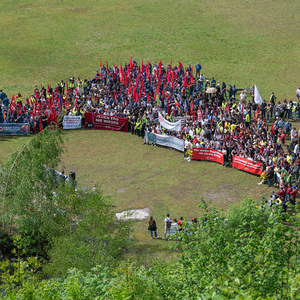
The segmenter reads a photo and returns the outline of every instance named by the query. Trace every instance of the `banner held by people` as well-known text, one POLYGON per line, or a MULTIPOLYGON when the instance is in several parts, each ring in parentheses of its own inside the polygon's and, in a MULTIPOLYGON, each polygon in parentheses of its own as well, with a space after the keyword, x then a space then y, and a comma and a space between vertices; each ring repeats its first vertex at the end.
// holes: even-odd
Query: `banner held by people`
POLYGON ((259 162, 253 162, 247 159, 237 156, 233 155, 232 160, 232 166, 240 170, 246 171, 246 172, 254 174, 259 175, 262 173, 262 164, 259 162))
POLYGON ((177 131, 177 132, 181 131, 181 120, 177 121, 179 122, 173 123, 168 121, 159 113, 158 112, 159 121, 161 125, 162 126, 168 130, 173 131, 177 131))
POLYGON ((222 152, 217 150, 211 149, 198 148, 194 148, 192 158, 196 160, 203 160, 214 161, 224 165, 224 156, 222 152))
POLYGON ((170 147, 183 152, 184 150, 184 141, 172 136, 155 134, 153 133, 147 132, 146 137, 146 142, 152 142, 152 143, 164 146, 170 147))
POLYGON ((64 116, 63 121, 63 129, 77 129, 81 128, 81 116, 64 116))
POLYGON ((0 126, 0 135, 28 135, 30 132, 30 125, 27 123, 1 123, 0 126))
POLYGON ((85 128, 91 129, 108 130, 119 131, 128 132, 128 119, 126 118, 122 118, 115 116, 105 115, 97 113, 90 113, 86 112, 85 115, 85 128))

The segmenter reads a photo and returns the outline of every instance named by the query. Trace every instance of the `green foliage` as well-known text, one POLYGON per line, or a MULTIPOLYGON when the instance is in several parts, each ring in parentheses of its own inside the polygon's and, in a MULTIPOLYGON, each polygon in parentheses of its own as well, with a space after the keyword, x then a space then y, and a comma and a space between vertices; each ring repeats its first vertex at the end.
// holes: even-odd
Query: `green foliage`
POLYGON ((40 266, 41 266, 36 257, 28 257, 25 261, 22 257, 25 253, 23 246, 23 242, 20 235, 16 235, 13 242, 15 247, 13 253, 16 258, 13 262, 6 260, 2 261, 0 265, 0 270, 1 274, 0 279, 1 284, 0 287, 4 289, 6 293, 10 295, 14 295, 18 289, 22 289, 24 291, 24 295, 26 295, 26 299, 31 296, 34 290, 34 286, 38 283, 37 279, 36 272, 40 266))
POLYGON ((127 239, 128 231, 132 229, 130 222, 115 222, 113 208, 110 198, 105 196, 97 190, 80 190, 77 192, 72 191, 72 187, 67 186, 58 191, 54 199, 60 212, 56 211, 54 220, 50 219, 44 221, 47 226, 47 231, 52 238, 52 248, 50 251, 50 264, 45 268, 50 272, 56 274, 65 274, 68 269, 75 267, 83 271, 88 271, 97 265, 107 266, 113 265, 116 259, 122 259, 122 255, 130 243, 127 239))
POLYGON ((1 167, 2 171, 0 179, 2 183, 0 193, 3 200, 1 207, 1 218, 3 230, 11 231, 16 229, 21 235, 26 249, 27 255, 45 255, 44 244, 48 242, 48 238, 43 231, 43 225, 41 218, 46 215, 51 218, 48 212, 54 209, 55 205, 52 198, 52 190, 56 183, 56 179, 44 166, 53 168, 59 164, 61 159, 61 155, 64 151, 62 138, 59 130, 53 130, 49 129, 43 131, 29 140, 20 151, 15 152, 1 167))

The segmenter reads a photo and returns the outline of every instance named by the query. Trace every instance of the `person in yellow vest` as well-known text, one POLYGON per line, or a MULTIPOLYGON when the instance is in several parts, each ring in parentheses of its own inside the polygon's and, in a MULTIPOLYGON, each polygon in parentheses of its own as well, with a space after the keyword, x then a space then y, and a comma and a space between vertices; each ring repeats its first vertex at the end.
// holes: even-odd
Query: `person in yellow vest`
POLYGON ((230 129, 230 122, 228 122, 226 121, 224 125, 224 131, 225 133, 229 131, 230 129))
POLYGON ((82 83, 83 93, 83 95, 86 95, 87 85, 88 87, 87 80, 86 78, 82 83))
POLYGON ((85 112, 82 106, 80 106, 80 114, 82 118, 81 120, 82 124, 82 128, 84 126, 85 116, 85 112))
POLYGON ((293 104, 292 110, 293 120, 296 121, 296 117, 297 105, 295 104, 293 104))
POLYGON ((23 106, 22 101, 22 96, 19 92, 18 95, 16 98, 17 105, 18 103, 22 104, 20 105, 23 106))
POLYGON ((196 129, 196 135, 200 136, 201 130, 200 126, 198 125, 196 129))
POLYGON ((238 125, 232 124, 231 125, 231 132, 234 132, 237 126, 238 125))
POLYGON ((141 132, 142 122, 141 118, 139 118, 136 123, 136 134, 139 138, 141 132))
POLYGON ((69 87, 72 91, 73 92, 75 88, 75 83, 74 78, 70 78, 70 82, 69 87))
POLYGON ((250 117, 249 113, 246 113, 245 119, 245 123, 246 127, 249 127, 250 125, 250 117))
POLYGON ((62 94, 64 94, 65 90, 65 84, 63 80, 62 79, 60 85, 62 94))

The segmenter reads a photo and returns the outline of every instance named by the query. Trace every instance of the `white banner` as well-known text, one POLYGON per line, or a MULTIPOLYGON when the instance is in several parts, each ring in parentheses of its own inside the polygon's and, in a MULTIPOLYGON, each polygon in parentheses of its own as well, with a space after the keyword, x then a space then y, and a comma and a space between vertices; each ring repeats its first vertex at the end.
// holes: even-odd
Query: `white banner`
POLYGON ((81 116, 64 116, 63 121, 63 129, 76 129, 81 128, 81 116))
POLYGON ((158 115, 159 117, 159 121, 161 125, 162 126, 167 129, 173 131, 181 131, 181 121, 175 122, 177 123, 172 123, 168 121, 159 113, 158 115))
POLYGON ((255 103, 260 105, 264 102, 263 101, 259 92, 255 84, 255 90, 254 97, 255 103))
POLYGON ((173 148, 183 152, 184 150, 184 141, 175 137, 166 135, 161 135, 148 132, 147 131, 146 138, 146 142, 151 142, 155 144, 161 145, 173 148))

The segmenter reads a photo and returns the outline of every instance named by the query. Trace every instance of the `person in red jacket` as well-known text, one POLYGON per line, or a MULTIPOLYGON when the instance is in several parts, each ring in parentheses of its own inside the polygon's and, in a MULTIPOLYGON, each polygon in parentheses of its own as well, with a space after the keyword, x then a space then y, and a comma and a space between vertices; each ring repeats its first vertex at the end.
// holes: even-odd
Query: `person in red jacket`
POLYGON ((182 221, 183 223, 183 217, 180 217, 180 219, 177 223, 178 230, 181 231, 183 230, 182 225, 183 227, 182 221))
POLYGON ((290 203, 293 205, 295 205, 296 195, 297 197, 297 191, 296 186, 292 186, 292 191, 290 193, 290 203))
POLYGON ((285 202, 289 201, 290 202, 291 202, 290 193, 291 193, 293 189, 291 183, 289 183, 287 188, 286 189, 285 202))
POLYGON ((281 187, 280 193, 279 191, 278 196, 283 197, 281 198, 285 199, 286 192, 287 190, 285 186, 282 188, 281 187))

